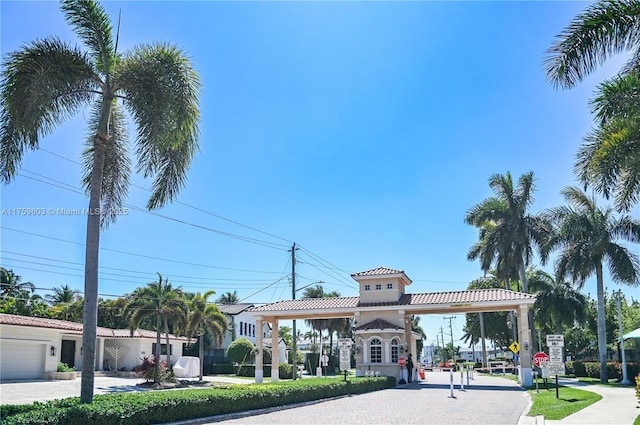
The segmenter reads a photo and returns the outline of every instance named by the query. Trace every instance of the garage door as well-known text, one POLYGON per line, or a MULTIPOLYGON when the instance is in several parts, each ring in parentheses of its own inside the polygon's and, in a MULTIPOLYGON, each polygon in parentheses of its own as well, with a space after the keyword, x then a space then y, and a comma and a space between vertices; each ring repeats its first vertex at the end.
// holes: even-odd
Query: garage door
POLYGON ((44 375, 44 349, 45 345, 41 344, 0 341, 0 380, 23 379, 43 379, 44 375))

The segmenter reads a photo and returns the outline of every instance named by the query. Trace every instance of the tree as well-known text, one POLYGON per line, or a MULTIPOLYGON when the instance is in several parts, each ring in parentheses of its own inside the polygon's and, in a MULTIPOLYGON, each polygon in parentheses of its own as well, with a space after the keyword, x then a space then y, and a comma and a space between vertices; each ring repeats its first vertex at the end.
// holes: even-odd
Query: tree
POLYGON ((640 34, 638 30, 640 23, 640 3, 636 0, 598 1, 580 14, 557 36, 544 61, 548 79, 555 87, 571 88, 602 64, 608 57, 626 51, 631 51, 631 58, 617 76, 599 85, 592 107, 600 122, 599 127, 586 137, 586 143, 580 149, 577 156, 576 171, 583 184, 591 184, 607 198, 614 193, 618 210, 628 210, 640 197, 640 145, 636 142, 640 133, 640 117, 637 105, 640 91, 640 34))
POLYGON ((35 285, 30 282, 21 282, 21 276, 17 275, 11 270, 0 267, 0 298, 4 299, 8 297, 14 297, 22 294, 23 289, 32 293, 35 289, 35 285))
POLYGON ((80 292, 78 289, 72 289, 67 285, 62 285, 59 287, 55 287, 52 289, 53 293, 45 296, 45 299, 53 305, 73 303, 79 298, 80 292))
MULTIPOLYGON (((518 179, 518 183, 515 187, 511 175, 508 171, 505 175, 495 174, 489 178, 489 185, 495 194, 468 210, 465 217, 465 222, 479 228, 491 223, 495 226, 492 232, 497 249, 511 253, 509 259, 505 264, 506 271, 509 265, 515 263, 516 265, 523 292, 528 293, 529 291, 526 275, 526 267, 530 262, 533 254, 532 245, 540 246, 548 235, 549 226, 545 218, 539 215, 532 215, 528 211, 533 201, 533 193, 535 189, 533 172, 525 173, 518 179)), ((532 312, 530 311, 529 318, 531 329, 531 342, 534 347, 536 339, 532 312)))
POLYGON ((228 323, 224 314, 220 312, 217 306, 208 302, 208 298, 216 292, 214 291, 207 291, 203 294, 199 293, 194 294, 188 301, 188 315, 186 321, 186 335, 190 338, 195 335, 199 337, 200 343, 199 347, 200 369, 199 381, 203 379, 204 351, 204 336, 207 331, 213 339, 216 345, 220 345, 228 328, 228 323))
POLYGON ((597 332, 601 382, 606 383, 608 379, 606 364, 606 331, 603 264, 607 262, 611 278, 616 282, 634 285, 639 285, 640 267, 637 256, 615 241, 619 239, 631 242, 640 242, 640 222, 626 215, 617 218, 613 217, 611 208, 601 209, 580 188, 568 187, 561 192, 568 204, 549 210, 547 214, 557 227, 542 253, 542 258, 545 262, 550 251, 556 249, 560 250, 555 266, 557 280, 564 280, 565 276, 570 276, 577 287, 582 288, 587 278, 595 273, 597 286, 597 332))
POLYGON ((126 309, 128 314, 130 314, 129 325, 132 332, 146 320, 148 320, 156 331, 155 367, 160 367, 161 343, 161 332, 164 326, 166 341, 166 345, 167 367, 170 363, 169 324, 169 320, 185 320, 187 309, 185 301, 181 297, 182 291, 178 288, 174 288, 170 282, 158 272, 158 280, 148 284, 144 287, 136 289, 133 293, 126 309))
POLYGON ((233 291, 233 293, 229 292, 227 292, 219 297, 217 300, 217 303, 222 304, 236 304, 240 302, 240 299, 238 295, 237 291, 233 291))
POLYGON ((530 271, 529 281, 531 290, 537 292, 537 297, 533 307, 534 314, 538 324, 539 329, 546 327, 551 333, 562 334, 564 326, 572 326, 577 323, 583 323, 586 319, 586 309, 587 301, 586 297, 576 290, 567 282, 555 280, 552 276, 545 272, 540 270, 530 271))
POLYGON ((418 333, 421 338, 416 341, 416 346, 417 356, 421 356, 424 344, 424 340, 428 337, 422 328, 419 323, 420 323, 421 317, 416 315, 412 316, 411 326, 412 332, 418 333))
POLYGON ((245 338, 239 338, 231 343, 227 349, 227 357, 230 362, 235 364, 242 365, 249 361, 253 358, 255 351, 255 347, 253 343, 249 340, 245 338))
POLYGON ((83 324, 83 358, 81 390, 81 403, 92 403, 93 397, 98 291, 98 268, 100 229, 114 222, 126 196, 130 171, 125 120, 123 106, 132 114, 137 132, 135 151, 138 159, 137 169, 146 177, 154 177, 151 197, 146 206, 156 210, 175 198, 186 181, 186 174, 198 146, 198 106, 199 78, 185 54, 178 48, 167 43, 146 44, 135 48, 125 55, 118 52, 109 18, 104 8, 93 0, 62 0, 61 8, 66 20, 86 47, 86 51, 53 37, 34 41, 5 57, 0 86, 0 179, 6 184, 15 176, 25 151, 38 149, 41 138, 49 134, 62 120, 86 107, 90 108, 89 135, 83 156, 84 170, 83 186, 89 195, 89 210, 100 214, 88 214, 85 265, 85 304, 83 324))

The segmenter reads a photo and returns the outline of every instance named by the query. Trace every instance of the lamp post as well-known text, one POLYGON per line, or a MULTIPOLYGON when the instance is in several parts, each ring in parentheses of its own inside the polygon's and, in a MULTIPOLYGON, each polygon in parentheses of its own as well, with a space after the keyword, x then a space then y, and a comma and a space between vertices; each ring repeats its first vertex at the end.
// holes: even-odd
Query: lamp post
POLYGON ((621 308, 621 304, 622 294, 621 290, 614 293, 615 299, 616 298, 619 323, 619 328, 620 342, 622 365, 622 370, 623 378, 620 384, 625 385, 629 385, 630 381, 628 380, 626 359, 624 343, 623 334, 623 330, 621 308))

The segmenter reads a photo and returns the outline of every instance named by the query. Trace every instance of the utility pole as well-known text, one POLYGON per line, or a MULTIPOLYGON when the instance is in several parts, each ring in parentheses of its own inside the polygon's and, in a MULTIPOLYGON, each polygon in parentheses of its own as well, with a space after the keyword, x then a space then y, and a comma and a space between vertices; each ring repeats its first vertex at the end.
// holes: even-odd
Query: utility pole
MULTIPOLYGON (((297 371, 298 373, 297 364, 297 339, 296 320, 294 319, 292 324, 293 340, 293 380, 297 380, 297 371)), ((296 260, 295 253, 297 249, 294 242, 291 250, 292 260, 291 258, 292 268, 292 273, 291 277, 292 285, 292 300, 296 300, 296 270, 295 272, 296 260)))
POLYGON ((454 319, 457 317, 455 316, 450 316, 448 317, 444 317, 444 319, 448 319, 450 323, 450 331, 452 350, 452 357, 455 357, 454 344, 452 329, 452 319, 454 319))

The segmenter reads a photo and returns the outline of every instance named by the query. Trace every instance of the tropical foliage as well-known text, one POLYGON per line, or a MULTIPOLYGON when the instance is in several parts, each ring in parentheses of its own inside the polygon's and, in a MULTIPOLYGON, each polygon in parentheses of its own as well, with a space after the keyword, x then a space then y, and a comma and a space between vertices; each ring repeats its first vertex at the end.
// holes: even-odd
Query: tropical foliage
POLYGON ((640 276, 640 267, 637 256, 618 243, 619 240, 640 243, 640 222, 628 216, 614 217, 611 208, 602 209, 579 188, 569 187, 561 191, 568 205, 549 210, 548 215, 556 227, 542 253, 543 262, 547 257, 549 252, 555 249, 560 251, 555 267, 557 279, 561 281, 569 275, 576 286, 581 289, 587 278, 595 274, 597 287, 598 314, 597 327, 599 358, 601 365, 601 382, 607 383, 606 361, 607 357, 606 345, 607 341, 606 333, 603 265, 608 264, 609 274, 614 281, 625 284, 638 285, 640 276))
POLYGON ((186 183, 186 175, 198 146, 198 113, 199 78, 185 54, 177 47, 164 43, 147 44, 134 48, 126 54, 119 53, 111 22, 104 8, 93 0, 62 0, 61 7, 64 17, 84 45, 84 50, 54 37, 36 40, 13 52, 8 53, 4 59, 0 87, 0 180, 8 184, 15 176, 26 151, 38 149, 41 139, 48 135, 66 118, 88 108, 89 131, 83 156, 84 170, 83 185, 89 197, 89 210, 102 212, 88 215, 85 272, 83 335, 83 370, 81 388, 81 401, 88 404, 93 400, 98 294, 98 265, 100 229, 116 221, 117 212, 126 198, 131 166, 127 144, 128 140, 125 110, 131 114, 137 132, 134 150, 138 159, 137 169, 146 177, 154 178, 151 196, 147 204, 148 209, 155 209, 176 198, 178 191, 186 183))
POLYGON ((640 36, 638 30, 640 23, 640 3, 636 0, 610 0, 596 2, 574 18, 558 36, 553 44, 547 51, 547 56, 544 62, 548 78, 555 87, 571 88, 613 55, 627 51, 631 52, 630 59, 617 76, 601 84, 591 105, 599 126, 587 136, 577 155, 576 172, 582 182, 591 185, 606 197, 614 196, 618 210, 629 210, 640 198, 640 146, 638 142, 640 134, 640 115, 638 107, 640 88, 640 36))

